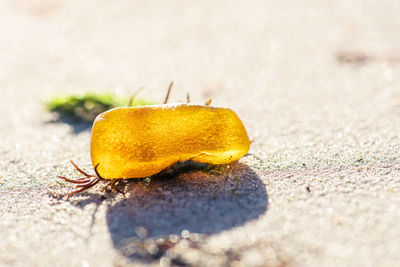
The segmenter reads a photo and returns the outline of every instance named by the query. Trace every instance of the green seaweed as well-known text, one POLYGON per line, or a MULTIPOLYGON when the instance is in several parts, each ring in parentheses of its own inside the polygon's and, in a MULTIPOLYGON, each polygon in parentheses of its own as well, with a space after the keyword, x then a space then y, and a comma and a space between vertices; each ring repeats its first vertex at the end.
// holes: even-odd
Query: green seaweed
POLYGON ((66 117, 74 119, 78 121, 93 121, 97 115, 103 112, 116 107, 127 107, 128 105, 132 107, 155 104, 155 102, 137 98, 132 99, 128 97, 123 97, 108 93, 89 93, 91 92, 80 95, 64 95, 55 97, 46 102, 46 107, 49 111, 58 113, 60 117, 66 117))

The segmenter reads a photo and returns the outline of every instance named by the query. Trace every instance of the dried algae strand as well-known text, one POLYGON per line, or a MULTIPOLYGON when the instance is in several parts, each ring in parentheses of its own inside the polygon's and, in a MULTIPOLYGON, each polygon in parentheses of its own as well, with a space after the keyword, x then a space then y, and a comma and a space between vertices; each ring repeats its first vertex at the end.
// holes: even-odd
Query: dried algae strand
POLYGON ((58 177, 75 185, 76 190, 71 192, 67 198, 94 186, 99 182, 109 180, 106 189, 110 188, 122 193, 116 186, 124 178, 144 178, 158 173, 176 163, 189 160, 205 163, 216 164, 227 164, 237 160, 246 155, 249 149, 250 143, 246 130, 237 115, 229 108, 210 107, 211 100, 207 100, 206 105, 178 104, 168 104, 148 106, 117 108, 105 112, 97 116, 93 124, 91 138, 91 159, 96 175, 90 175, 79 168, 75 163, 71 162, 76 169, 84 177, 73 180, 62 176, 58 177))

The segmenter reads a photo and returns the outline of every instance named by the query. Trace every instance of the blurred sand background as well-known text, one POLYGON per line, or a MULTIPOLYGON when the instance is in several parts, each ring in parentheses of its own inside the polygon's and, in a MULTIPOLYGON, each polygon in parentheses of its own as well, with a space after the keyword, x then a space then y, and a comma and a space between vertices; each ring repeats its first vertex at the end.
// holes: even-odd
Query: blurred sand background
POLYGON ((394 266, 400 264, 400 61, 400 4, 396 1, 324 0, 270 1, 97 1, 3 0, 0 6, 0 266, 128 266, 132 265, 231 266, 394 266), (250 153, 223 173, 209 173, 199 170, 189 171, 168 179, 128 183, 126 196, 102 193, 100 186, 66 201, 65 197, 72 187, 56 179, 57 175, 76 177, 69 158, 91 173, 89 149, 90 130, 87 125, 62 123, 44 109, 43 102, 50 97, 62 93, 80 93, 89 90, 129 95, 142 85, 146 87, 139 96, 161 102, 171 79, 176 83, 169 102, 184 101, 188 91, 193 102, 202 103, 211 96, 215 106, 231 106, 243 121, 251 138, 255 138, 250 153))

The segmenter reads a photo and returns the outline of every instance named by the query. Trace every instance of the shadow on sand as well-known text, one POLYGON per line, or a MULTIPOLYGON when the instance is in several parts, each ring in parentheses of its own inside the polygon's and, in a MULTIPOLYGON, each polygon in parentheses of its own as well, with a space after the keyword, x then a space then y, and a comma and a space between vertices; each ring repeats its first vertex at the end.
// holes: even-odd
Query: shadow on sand
POLYGON ((93 123, 92 121, 80 121, 76 119, 68 117, 62 116, 56 116, 56 117, 52 119, 45 122, 47 124, 66 124, 71 125, 73 134, 78 134, 85 131, 90 131, 91 128, 93 123))
POLYGON ((129 194, 125 199, 108 207, 107 214, 107 222, 114 246, 124 255, 130 259, 149 260, 159 259, 172 243, 167 238, 180 238, 186 233, 202 236, 217 233, 242 225, 248 221, 257 218, 266 212, 268 199, 265 187, 258 176, 246 165, 239 163, 234 163, 219 173, 202 171, 186 172, 174 176, 153 178, 149 184, 144 181, 128 183, 126 190, 129 194), (161 246, 152 251, 146 251, 145 245, 161 238, 167 239, 161 246))

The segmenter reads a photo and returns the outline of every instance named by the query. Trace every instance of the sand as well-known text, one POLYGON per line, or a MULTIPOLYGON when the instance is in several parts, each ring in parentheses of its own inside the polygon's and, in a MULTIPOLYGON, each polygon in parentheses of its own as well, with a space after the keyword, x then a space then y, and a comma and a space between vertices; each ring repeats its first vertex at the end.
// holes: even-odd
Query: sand
POLYGON ((33 1, 1 1, 0 10, 0 178, 0 266, 140 266, 144 265, 243 266, 394 266, 400 263, 400 162, 399 158, 400 140, 400 19, 400 5, 392 1, 321 1, 311 0, 289 1, 197 1, 56 1, 37 0, 33 1), (69 162, 70 158, 88 172, 93 173, 89 155, 90 124, 61 122, 44 108, 43 101, 57 94, 109 91, 128 96, 141 86, 146 86, 139 96, 161 102, 171 79, 176 82, 169 102, 184 102, 188 92, 193 103, 203 103, 212 96, 214 106, 228 106, 237 112, 254 141, 249 154, 236 163, 216 170, 188 169, 173 176, 145 181, 131 181, 126 186, 124 195, 103 192, 100 186, 66 200, 66 195, 73 187, 57 179, 57 175, 79 177, 69 162))

